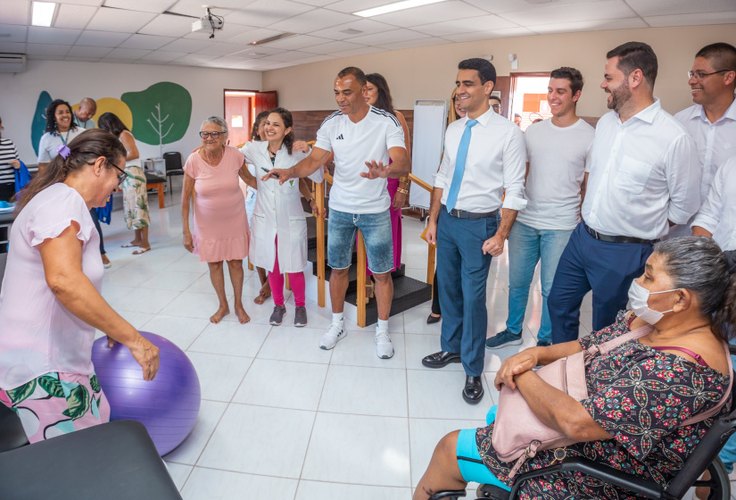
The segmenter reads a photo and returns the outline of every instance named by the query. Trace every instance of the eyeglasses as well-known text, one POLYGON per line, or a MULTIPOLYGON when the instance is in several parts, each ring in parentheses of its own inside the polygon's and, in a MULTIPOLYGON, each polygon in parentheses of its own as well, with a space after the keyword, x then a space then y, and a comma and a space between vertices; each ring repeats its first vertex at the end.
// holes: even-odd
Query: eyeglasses
POLYGON ((728 72, 735 70, 723 69, 722 70, 718 70, 711 72, 704 72, 700 70, 692 71, 688 71, 688 78, 690 79, 694 78, 698 80, 703 80, 705 77, 720 73, 728 72))
POLYGON ((208 139, 210 138, 217 139, 221 136, 225 135, 227 133, 223 131, 219 132, 214 132, 200 131, 199 134, 202 139, 208 139))
MULTIPOLYGON (((108 163, 113 166, 113 167, 119 171, 118 175, 117 173, 118 184, 120 184, 129 176, 127 172, 126 172, 114 163, 107 159, 105 159, 107 163, 108 163)), ((93 165, 95 164, 94 160, 93 162, 87 162, 87 165, 93 165)))

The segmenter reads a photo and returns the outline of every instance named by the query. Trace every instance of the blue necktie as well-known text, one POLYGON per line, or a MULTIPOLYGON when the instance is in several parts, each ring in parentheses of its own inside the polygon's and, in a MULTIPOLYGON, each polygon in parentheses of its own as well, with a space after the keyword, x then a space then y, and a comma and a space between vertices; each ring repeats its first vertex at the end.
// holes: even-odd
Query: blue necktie
POLYGON ((464 172, 472 132, 471 128, 479 122, 473 119, 468 119, 465 126, 466 127, 460 141, 457 154, 453 176, 446 203, 446 207, 449 212, 455 208, 464 172))

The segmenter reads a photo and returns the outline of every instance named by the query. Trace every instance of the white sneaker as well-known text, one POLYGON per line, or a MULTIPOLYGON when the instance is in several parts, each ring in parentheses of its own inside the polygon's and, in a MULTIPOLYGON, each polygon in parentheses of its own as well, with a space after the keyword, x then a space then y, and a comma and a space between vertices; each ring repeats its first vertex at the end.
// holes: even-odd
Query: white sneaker
POLYGON ((334 348, 338 341, 342 340, 347 334, 344 328, 341 324, 332 323, 329 329, 322 337, 320 341, 320 348, 324 350, 330 350, 334 348))
POLYGON ((394 356, 394 349, 390 338, 388 332, 382 331, 377 331, 374 339, 376 346, 376 353, 379 358, 384 359, 388 359, 394 356))

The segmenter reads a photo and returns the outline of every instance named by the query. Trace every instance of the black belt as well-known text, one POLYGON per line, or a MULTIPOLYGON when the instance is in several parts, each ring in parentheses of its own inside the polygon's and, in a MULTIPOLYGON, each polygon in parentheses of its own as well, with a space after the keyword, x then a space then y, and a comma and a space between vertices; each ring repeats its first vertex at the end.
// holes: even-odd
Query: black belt
POLYGON ((600 233, 593 229, 588 226, 587 224, 583 223, 585 230, 594 238, 601 241, 613 243, 625 243, 648 244, 653 244, 660 240, 649 240, 632 237, 622 236, 616 236, 608 235, 600 233))
POLYGON ((497 215, 498 209, 490 212, 481 213, 464 211, 465 210, 454 209, 447 211, 446 205, 442 205, 441 209, 446 211, 451 216, 461 219, 476 219, 494 217, 497 215))

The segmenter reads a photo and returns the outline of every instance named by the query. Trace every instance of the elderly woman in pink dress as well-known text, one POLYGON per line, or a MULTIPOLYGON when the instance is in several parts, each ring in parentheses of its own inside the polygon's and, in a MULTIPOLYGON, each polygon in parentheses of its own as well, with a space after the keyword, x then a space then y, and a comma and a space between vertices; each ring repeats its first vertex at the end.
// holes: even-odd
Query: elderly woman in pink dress
POLYGON ((113 190, 127 176, 122 169, 125 164, 126 150, 117 138, 104 130, 87 130, 68 142, 65 147, 25 189, 10 236, 10 246, 0 300, 0 402, 16 412, 31 443, 107 422, 110 415, 110 406, 95 375, 91 357, 96 328, 126 346, 141 367, 145 381, 153 379, 159 367, 159 349, 143 337, 134 327, 114 311, 99 293, 103 275, 103 264, 100 258, 99 237, 89 210, 103 205, 113 190))
POLYGON ((222 119, 214 116, 203 121, 199 134, 202 140, 201 147, 189 156, 184 167, 185 172, 182 199, 182 215, 183 243, 186 250, 199 254, 200 260, 208 263, 210 278, 218 298, 218 309, 210 318, 211 323, 219 323, 230 311, 226 296, 223 263, 227 262, 234 293, 234 307, 237 318, 242 325, 250 320, 241 300, 244 277, 242 261, 248 254, 248 227, 243 194, 239 186, 238 178, 246 168, 243 154, 235 148, 226 145, 228 133, 227 123, 222 119), (189 214, 191 205, 194 209, 194 233, 190 229, 189 214))

